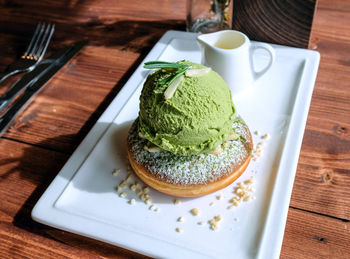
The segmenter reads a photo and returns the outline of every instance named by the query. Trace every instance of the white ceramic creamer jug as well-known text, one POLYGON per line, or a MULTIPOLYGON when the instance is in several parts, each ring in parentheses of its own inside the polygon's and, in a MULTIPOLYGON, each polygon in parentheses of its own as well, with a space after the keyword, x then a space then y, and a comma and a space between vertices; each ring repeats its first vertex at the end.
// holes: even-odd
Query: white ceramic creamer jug
POLYGON ((202 54, 202 63, 210 67, 222 76, 230 88, 233 95, 238 93, 253 86, 254 82, 266 73, 271 67, 275 59, 275 53, 273 48, 269 44, 263 43, 252 43, 246 35, 238 31, 230 30, 225 30, 212 33, 199 35, 197 39, 201 48, 202 54), (261 71, 255 71, 253 61, 253 56, 256 49, 263 49, 267 51, 269 55, 269 62, 261 71))

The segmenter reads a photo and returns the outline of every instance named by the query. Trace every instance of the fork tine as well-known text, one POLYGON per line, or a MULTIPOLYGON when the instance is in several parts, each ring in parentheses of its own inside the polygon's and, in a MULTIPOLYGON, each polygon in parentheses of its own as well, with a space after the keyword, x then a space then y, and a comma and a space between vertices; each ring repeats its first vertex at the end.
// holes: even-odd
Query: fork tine
POLYGON ((52 36, 54 32, 55 26, 54 24, 48 24, 45 34, 42 39, 39 49, 36 52, 34 58, 35 58, 39 60, 44 56, 47 48, 50 42, 52 36))
POLYGON ((38 37, 36 39, 35 43, 33 47, 29 52, 29 58, 31 59, 35 59, 35 55, 34 55, 36 52, 39 46, 40 45, 38 45, 43 36, 46 25, 47 24, 43 23, 40 30, 38 37))
POLYGON ((36 27, 35 31, 27 48, 25 52, 22 57, 23 58, 27 57, 30 52, 31 49, 38 35, 39 31, 41 27, 42 26, 40 22, 39 22, 36 27))

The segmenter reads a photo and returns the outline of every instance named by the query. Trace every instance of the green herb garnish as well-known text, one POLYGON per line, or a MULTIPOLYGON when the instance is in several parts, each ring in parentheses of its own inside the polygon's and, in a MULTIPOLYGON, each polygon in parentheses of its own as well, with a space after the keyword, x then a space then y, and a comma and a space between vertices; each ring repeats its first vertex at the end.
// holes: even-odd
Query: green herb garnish
POLYGON ((169 85, 177 78, 184 74, 186 71, 187 70, 191 68, 191 66, 183 64, 171 62, 159 61, 152 61, 144 63, 144 68, 147 69, 174 69, 175 71, 172 75, 166 78, 159 82, 161 84, 169 84, 169 85))

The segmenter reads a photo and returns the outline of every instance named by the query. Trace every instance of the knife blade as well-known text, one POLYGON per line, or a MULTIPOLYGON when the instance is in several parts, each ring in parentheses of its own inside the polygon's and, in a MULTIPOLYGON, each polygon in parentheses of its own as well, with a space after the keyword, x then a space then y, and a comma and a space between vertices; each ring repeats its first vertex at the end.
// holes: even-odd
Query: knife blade
MULTIPOLYGON (((8 109, 0 118, 0 136, 6 131, 10 124, 14 119, 36 95, 57 72, 70 60, 87 44, 87 41, 81 41, 69 47, 56 52, 46 59, 39 64, 34 70, 22 77, 24 79, 16 82, 14 86, 10 88, 11 92, 9 91, 9 93, 3 101, 9 103, 17 96, 24 91, 24 93, 20 96, 14 102, 8 109)), ((7 107, 1 103, 1 106, 7 107)))

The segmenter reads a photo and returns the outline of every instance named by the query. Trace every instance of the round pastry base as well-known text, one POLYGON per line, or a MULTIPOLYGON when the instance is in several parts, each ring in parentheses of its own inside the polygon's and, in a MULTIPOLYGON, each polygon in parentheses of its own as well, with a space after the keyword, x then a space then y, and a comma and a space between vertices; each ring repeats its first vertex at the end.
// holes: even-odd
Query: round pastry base
POLYGON ((157 175, 151 172, 143 165, 137 162, 131 150, 129 145, 127 150, 130 163, 137 176, 145 183, 151 187, 163 193, 179 197, 196 197, 205 195, 214 192, 223 188, 233 183, 236 179, 240 177, 247 167, 251 159, 251 155, 247 155, 240 164, 235 165, 230 173, 224 175, 220 178, 212 182, 201 184, 184 185, 180 184, 169 183, 164 180, 157 177, 157 175))

